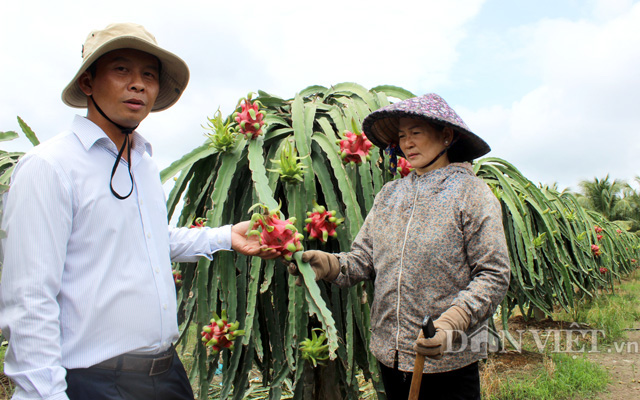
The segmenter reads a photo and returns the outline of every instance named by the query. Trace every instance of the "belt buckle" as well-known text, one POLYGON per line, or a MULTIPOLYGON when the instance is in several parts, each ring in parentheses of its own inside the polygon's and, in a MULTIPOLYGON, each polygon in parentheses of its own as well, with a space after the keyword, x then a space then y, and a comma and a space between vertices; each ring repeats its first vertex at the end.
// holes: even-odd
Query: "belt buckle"
POLYGON ((153 359, 149 373, 149 376, 153 376, 161 374, 165 372, 169 369, 171 364, 173 360, 173 354, 164 357, 158 358, 153 359))

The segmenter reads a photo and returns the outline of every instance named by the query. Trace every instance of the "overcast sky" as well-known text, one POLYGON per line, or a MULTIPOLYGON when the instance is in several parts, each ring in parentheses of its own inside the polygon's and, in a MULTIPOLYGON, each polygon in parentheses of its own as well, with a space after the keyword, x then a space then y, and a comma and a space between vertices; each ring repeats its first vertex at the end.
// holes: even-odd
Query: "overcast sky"
MULTIPOLYGON (((81 64, 81 46, 89 32, 113 22, 138 22, 154 34, 161 45, 184 59, 191 69, 191 81, 180 101, 167 111, 150 115, 138 129, 154 146, 154 158, 161 169, 205 141, 203 124, 220 107, 224 115, 231 113, 239 98, 259 89, 288 99, 307 86, 354 82, 369 88, 383 84, 398 85, 419 95, 435 92, 443 96, 475 133, 484 138, 493 147, 490 155, 508 160, 533 181, 577 189, 578 181, 607 175, 631 183, 640 170, 640 3, 632 0, 453 0, 357 1, 353 0, 207 1, 22 1, 4 1, 0 7, 0 131, 20 131, 15 116, 21 116, 43 141, 67 128, 75 114, 85 112, 67 107, 60 100, 61 92, 81 64)), ((4 149, 27 150, 30 146, 26 139, 0 144, 4 149)))

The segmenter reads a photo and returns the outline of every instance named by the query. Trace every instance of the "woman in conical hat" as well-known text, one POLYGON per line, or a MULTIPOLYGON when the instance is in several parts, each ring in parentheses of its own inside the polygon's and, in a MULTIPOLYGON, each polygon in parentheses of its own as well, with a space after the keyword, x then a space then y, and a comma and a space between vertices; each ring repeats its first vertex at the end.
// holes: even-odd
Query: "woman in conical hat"
MULTIPOLYGON (((363 280, 375 280, 371 319, 372 334, 370 348, 379 363, 382 378, 388 398, 404 399, 408 398, 416 354, 425 355, 420 399, 480 399, 478 361, 487 355, 487 322, 506 294, 510 277, 509 259, 502 223, 500 204, 486 184, 473 173, 470 161, 487 153, 490 149, 486 142, 473 133, 449 105, 437 94, 429 94, 394 103, 372 113, 363 121, 363 131, 373 143, 395 157, 404 155, 414 170, 407 177, 387 183, 377 195, 374 203, 349 252, 334 254, 314 250, 305 252, 302 259, 310 263, 317 277, 341 286, 351 286, 363 280), (426 315, 434 318, 435 336, 425 339, 420 327, 426 315)), ((294 265, 289 272, 297 273, 294 265)))

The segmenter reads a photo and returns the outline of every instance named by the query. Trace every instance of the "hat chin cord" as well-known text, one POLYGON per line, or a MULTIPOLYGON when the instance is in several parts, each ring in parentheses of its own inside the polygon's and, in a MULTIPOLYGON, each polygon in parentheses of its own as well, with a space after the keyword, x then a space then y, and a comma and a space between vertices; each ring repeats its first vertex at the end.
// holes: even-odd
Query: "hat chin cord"
POLYGON ((110 189, 113 195, 120 200, 123 200, 127 198, 132 194, 134 186, 132 173, 131 170, 131 142, 130 135, 139 125, 139 124, 131 128, 120 125, 110 119, 97 104, 92 95, 89 96, 98 112, 108 121, 118 128, 125 136, 125 140, 118 153, 111 173, 110 184, 110 189), (113 179, 125 149, 127 149, 127 158, 128 162, 127 165, 132 187, 127 195, 123 196, 116 192, 113 186, 113 179))
POLYGON ((439 153, 427 164, 420 168, 427 168, 432 165, 449 150, 458 139, 458 135, 456 134, 452 140, 450 144, 449 144, 439 153))

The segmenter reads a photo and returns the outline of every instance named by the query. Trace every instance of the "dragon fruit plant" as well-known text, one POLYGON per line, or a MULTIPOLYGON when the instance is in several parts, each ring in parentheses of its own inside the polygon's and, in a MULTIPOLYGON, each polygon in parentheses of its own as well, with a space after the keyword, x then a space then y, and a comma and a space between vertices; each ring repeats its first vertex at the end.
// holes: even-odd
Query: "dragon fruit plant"
POLYGON ((210 146, 214 147, 219 152, 225 153, 233 147, 237 140, 237 133, 233 127, 233 122, 231 118, 224 120, 219 108, 215 114, 214 112, 214 118, 208 118, 208 126, 203 128, 213 131, 213 133, 207 135, 208 139, 211 141, 210 146))
POLYGON ((286 144, 283 149, 280 155, 280 160, 270 160, 279 165, 279 168, 266 170, 272 172, 277 172, 280 174, 280 178, 286 182, 293 183, 303 182, 303 176, 307 167, 298 161, 307 157, 298 157, 298 153, 291 140, 287 140, 286 144))
POLYGON ((326 243, 329 237, 337 237, 336 227, 340 225, 344 220, 344 218, 336 218, 336 210, 327 211, 324 206, 319 205, 314 200, 312 212, 307 212, 308 217, 305 221, 306 225, 304 230, 309 233, 309 239, 317 239, 324 243, 326 243))
POLYGON ((268 246, 267 248, 279 251, 286 260, 291 260, 293 253, 304 249, 300 241, 303 237, 294 225, 296 221, 295 217, 283 220, 279 208, 271 210, 265 205, 258 203, 251 207, 249 211, 257 207, 262 208, 262 213, 253 213, 251 220, 251 226, 247 236, 260 235, 260 243, 268 246))
MULTIPOLYGON (((187 331, 192 320, 199 328, 209 324, 210 310, 227 308, 246 331, 224 370, 223 384, 218 398, 232 398, 258 368, 273 398, 280 398, 283 379, 290 381, 297 398, 313 398, 324 390, 339 387, 344 398, 360 398, 361 389, 352 377, 352 371, 362 371, 381 394, 383 390, 375 357, 370 353, 370 303, 362 300, 373 289, 369 280, 347 289, 314 281, 312 268, 300 261, 310 235, 302 231, 314 198, 328 210, 337 210, 345 219, 336 238, 321 245, 326 252, 338 253, 349 249, 383 185, 401 176, 388 172, 391 161, 380 148, 368 145, 360 123, 370 111, 416 95, 396 86, 381 86, 368 90, 352 82, 325 87, 308 86, 289 100, 261 91, 236 110, 239 114, 226 116, 238 133, 238 142, 223 153, 206 144, 185 155, 160 173, 163 183, 177 176, 175 186, 167 198, 168 213, 181 226, 191 226, 195 217, 208 217, 207 226, 222 226, 240 221, 254 203, 263 203, 273 210, 281 203, 284 215, 298 217, 296 224, 277 213, 259 209, 250 229, 268 246, 279 249, 298 262, 305 284, 298 288, 279 260, 264 260, 231 252, 218 252, 212 261, 205 258, 196 263, 180 263, 183 283, 177 294, 178 322, 187 331), (330 358, 339 362, 326 362, 326 377, 309 368, 313 360, 297 345, 308 336, 313 342, 312 329, 321 327, 326 335, 330 358), (267 168, 287 170, 287 162, 304 164, 304 173, 291 167, 291 184, 267 168), (282 163, 281 154, 295 146, 297 155, 282 163), (260 127, 264 133, 255 140, 245 140, 238 131, 252 139, 260 127), (261 101, 256 111, 254 100, 261 101), (299 172, 302 182, 294 176, 299 172)), ((508 293, 501 307, 504 322, 516 310, 541 309, 550 314, 559 307, 570 311, 586 293, 599 294, 603 285, 636 269, 640 260, 640 238, 624 231, 613 240, 603 232, 614 232, 621 227, 582 207, 576 196, 532 183, 512 163, 493 157, 477 159, 473 164, 474 173, 489 185, 500 202, 512 273, 508 293), (598 268, 605 267, 610 272, 601 276, 598 268), (605 237, 597 242, 597 233, 605 237), (594 233, 595 226, 604 231, 594 233)), ((193 382, 199 398, 206 398, 216 364, 201 344, 184 339, 184 349, 192 354, 198 369, 193 382)), ((318 232, 321 241, 325 232, 318 232)))
POLYGON ((244 135, 248 140, 252 139, 256 139, 259 135, 263 134, 262 128, 265 124, 264 119, 265 113, 260 110, 261 103, 257 100, 251 103, 252 93, 249 93, 247 97, 240 100, 239 106, 241 107, 241 111, 233 113, 235 120, 239 127, 239 132, 244 135))
POLYGON ((209 325, 204 326, 200 336, 202 336, 201 340, 205 346, 210 347, 213 355, 217 354, 221 350, 225 348, 232 350, 234 349, 234 342, 237 337, 244 335, 244 330, 239 330, 239 322, 229 323, 226 310, 222 310, 220 318, 214 311, 214 313, 209 325))

